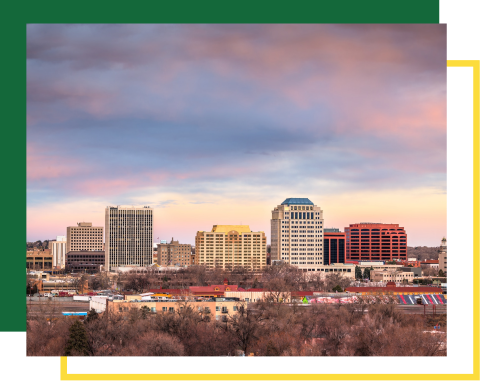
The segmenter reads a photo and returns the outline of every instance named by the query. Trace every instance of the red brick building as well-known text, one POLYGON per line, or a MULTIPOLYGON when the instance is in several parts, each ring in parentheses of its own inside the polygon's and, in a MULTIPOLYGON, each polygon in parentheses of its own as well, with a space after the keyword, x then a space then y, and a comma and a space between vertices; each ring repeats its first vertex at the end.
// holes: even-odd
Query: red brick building
POLYGON ((407 235, 403 227, 399 227, 399 224, 365 223, 351 224, 345 228, 346 240, 346 260, 353 260, 378 261, 389 261, 394 259, 407 260, 407 235))

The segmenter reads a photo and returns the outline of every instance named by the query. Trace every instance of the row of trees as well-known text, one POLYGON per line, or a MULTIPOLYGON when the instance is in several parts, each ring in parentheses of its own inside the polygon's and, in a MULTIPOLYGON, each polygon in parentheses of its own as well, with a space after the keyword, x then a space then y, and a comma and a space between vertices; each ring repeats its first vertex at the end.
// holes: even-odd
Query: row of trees
POLYGON ((27 248, 27 252, 29 250, 33 250, 34 248, 43 249, 48 249, 49 244, 50 240, 46 240, 42 241, 40 240, 38 240, 34 242, 27 242, 26 244, 27 248))
POLYGON ((283 291, 304 291, 308 290, 325 291, 332 291, 336 286, 343 290, 350 285, 351 281, 349 278, 336 273, 325 274, 321 273, 306 273, 294 266, 286 264, 267 266, 262 273, 254 273, 243 267, 238 267, 229 272, 219 268, 210 270, 202 266, 194 266, 159 274, 154 271, 142 273, 127 273, 119 275, 116 281, 119 288, 139 292, 154 288, 161 288, 185 289, 191 286, 202 286, 223 284, 226 279, 230 285, 238 285, 245 289, 260 288, 283 291))
POLYGON ((32 356, 90 355, 99 356, 218 356, 234 355, 239 351, 260 356, 446 356, 446 334, 427 334, 423 316, 403 314, 394 304, 371 304, 329 305, 323 304, 304 306, 259 302, 251 310, 239 305, 239 314, 229 317, 228 322, 219 322, 186 306, 174 313, 151 313, 147 308, 138 310, 132 309, 124 315, 114 314, 97 314, 92 311, 84 322, 61 318, 49 324, 45 319, 32 318, 27 321, 27 355, 32 356))

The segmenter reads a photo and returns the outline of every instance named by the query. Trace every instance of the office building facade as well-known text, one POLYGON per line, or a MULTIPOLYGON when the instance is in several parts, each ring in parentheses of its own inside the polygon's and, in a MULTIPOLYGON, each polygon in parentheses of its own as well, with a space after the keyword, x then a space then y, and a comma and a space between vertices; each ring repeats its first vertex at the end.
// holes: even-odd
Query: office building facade
POLYGON ((256 232, 252 232, 248 225, 214 225, 212 231, 198 231, 196 236, 195 245, 195 263, 198 265, 203 265, 209 268, 221 268, 230 270, 236 267, 245 267, 255 271, 261 271, 266 265, 266 240, 265 233, 261 231, 256 232))
POLYGON ((67 253, 66 260, 66 269, 68 272, 79 273, 89 273, 91 274, 100 272, 105 264, 105 251, 72 251, 67 253))
POLYGON ((442 238, 441 245, 439 249, 439 270, 442 271, 446 276, 447 272, 447 242, 446 238, 442 238))
POLYGON ((103 251, 103 227, 98 226, 94 227, 91 222, 80 222, 75 226, 71 226, 67 227, 67 252, 76 251, 103 251))
POLYGON ((403 227, 399 227, 399 224, 367 223, 361 223, 357 224, 351 224, 344 229, 346 237, 346 256, 347 260, 364 261, 391 261, 395 259, 403 260, 407 260, 407 234, 403 227))
POLYGON ((323 264, 328 265, 336 263, 345 263, 345 233, 340 231, 339 229, 325 228, 324 231, 324 248, 323 264))
POLYGON ((174 241, 172 237, 171 243, 161 243, 157 245, 157 263, 161 266, 188 266, 193 265, 192 260, 192 246, 189 244, 180 244, 179 241, 174 241))
POLYGON ((54 268, 65 268, 67 248, 67 240, 65 236, 57 236, 56 241, 49 241, 49 248, 51 252, 53 265, 54 268))
POLYGON ((311 271, 316 269, 323 264, 323 239, 324 233, 323 225, 324 221, 323 216, 323 211, 307 198, 287 198, 282 204, 275 207, 272 212, 271 227, 271 261, 283 261, 296 266, 306 271, 311 271))
POLYGON ((108 206, 105 211, 105 260, 106 270, 110 271, 114 267, 121 267, 136 266, 143 267, 153 265, 153 209, 149 207, 135 208, 137 207, 114 207, 108 206))

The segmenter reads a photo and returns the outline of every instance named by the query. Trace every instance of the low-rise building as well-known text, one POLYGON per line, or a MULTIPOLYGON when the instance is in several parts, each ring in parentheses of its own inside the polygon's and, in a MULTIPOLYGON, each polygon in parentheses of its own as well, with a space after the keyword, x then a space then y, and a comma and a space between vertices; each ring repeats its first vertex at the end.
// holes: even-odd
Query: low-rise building
POLYGON ((414 287, 410 286, 402 287, 398 287, 389 285, 384 287, 350 287, 346 288, 346 292, 353 293, 361 293, 362 295, 379 294, 407 295, 433 294, 442 294, 442 289, 435 287, 414 287))
POLYGON ((226 298, 215 298, 207 300, 199 301, 189 300, 185 301, 179 300, 145 301, 124 301, 117 300, 105 302, 109 313, 126 313, 133 309, 140 309, 145 306, 149 309, 151 313, 158 314, 181 314, 183 309, 190 309, 203 315, 211 315, 217 320, 225 321, 230 316, 237 314, 240 306, 245 306, 245 302, 235 300, 226 298))
POLYGON ((174 241, 172 237, 171 243, 161 243, 157 245, 157 263, 161 266, 178 266, 183 267, 193 265, 192 260, 192 246, 189 244, 180 244, 179 241, 174 241))
POLYGON ((46 271, 52 272, 53 267, 53 263, 51 251, 50 249, 41 250, 36 248, 35 250, 31 250, 27 251, 26 258, 26 266, 27 270, 46 271))
POLYGON ((405 272, 413 272, 415 278, 416 277, 421 277, 422 275, 422 271, 421 267, 402 267, 401 266, 400 271, 405 272))
POLYGON ((66 271, 73 273, 89 273, 91 274, 100 272, 100 267, 105 265, 105 251, 72 251, 67 253, 66 258, 66 271))
POLYGON ((421 262, 421 268, 430 268, 439 269, 439 260, 435 260, 431 259, 429 260, 425 260, 421 262))
POLYGON ((400 263, 393 264, 389 264, 388 265, 386 261, 351 261, 349 260, 345 263, 349 264, 353 264, 356 265, 360 267, 363 272, 365 268, 367 268, 373 270, 399 270, 399 269, 404 266, 400 263))
POLYGON ((388 282, 401 283, 405 281, 409 283, 412 283, 414 277, 414 273, 412 271, 410 272, 386 270, 374 270, 370 272, 371 281, 376 282, 388 282))
POLYGON ((322 265, 317 268, 307 269, 308 275, 319 274, 324 277, 330 273, 338 273, 350 278, 355 279, 355 265, 348 263, 332 263, 329 265, 322 265))

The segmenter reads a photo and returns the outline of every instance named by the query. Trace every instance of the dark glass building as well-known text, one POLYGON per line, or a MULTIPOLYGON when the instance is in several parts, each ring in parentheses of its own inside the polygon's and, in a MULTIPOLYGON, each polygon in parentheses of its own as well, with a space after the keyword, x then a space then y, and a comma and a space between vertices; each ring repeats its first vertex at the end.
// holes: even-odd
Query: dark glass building
POLYGON ((338 229, 332 228, 324 228, 324 257, 323 264, 327 265, 335 263, 345 263, 345 250, 346 240, 345 234, 338 229))
POLYGON ((100 270, 100 266, 105 266, 105 251, 71 251, 66 254, 66 268, 67 272, 76 273, 98 273, 100 270))

